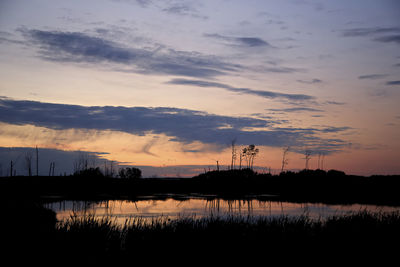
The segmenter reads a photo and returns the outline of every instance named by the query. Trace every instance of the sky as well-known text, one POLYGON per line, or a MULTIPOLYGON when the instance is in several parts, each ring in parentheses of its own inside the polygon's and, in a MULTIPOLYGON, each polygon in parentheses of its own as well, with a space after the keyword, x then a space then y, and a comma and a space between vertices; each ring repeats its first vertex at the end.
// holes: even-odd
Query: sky
POLYGON ((335 169, 358 175, 400 174, 400 2, 396 0, 337 0, 333 1, 311 0, 206 0, 202 1, 172 0, 103 0, 89 1, 34 0, 30 1, 0 0, 0 176, 9 175, 11 160, 18 175, 27 175, 26 157, 35 157, 35 146, 41 151, 39 173, 47 176, 51 162, 55 162, 56 174, 70 174, 83 158, 90 159, 91 165, 106 168, 128 166, 140 167, 146 177, 167 176, 189 177, 216 167, 228 168, 231 164, 233 142, 237 153, 236 165, 239 166, 239 152, 252 143, 260 150, 254 161, 257 171, 279 173, 282 166, 283 151, 288 148, 286 170, 305 169, 305 154, 310 152, 309 169, 335 169))

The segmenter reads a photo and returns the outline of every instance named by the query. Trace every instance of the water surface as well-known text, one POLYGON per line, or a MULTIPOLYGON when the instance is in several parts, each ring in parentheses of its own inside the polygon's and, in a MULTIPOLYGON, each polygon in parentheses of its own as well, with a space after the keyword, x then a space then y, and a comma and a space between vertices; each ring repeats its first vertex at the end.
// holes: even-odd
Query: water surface
POLYGON ((91 214, 100 217, 109 216, 114 218, 121 223, 133 216, 149 219, 161 216, 165 216, 172 219, 187 216, 194 216, 198 218, 209 216, 279 216, 283 215, 292 216, 307 215, 314 219, 325 218, 336 215, 342 215, 362 211, 379 212, 396 211, 400 210, 400 207, 396 207, 369 205, 354 204, 350 205, 332 205, 316 203, 297 203, 274 201, 263 201, 255 199, 243 200, 230 200, 186 197, 187 198, 169 198, 159 199, 149 196, 135 201, 123 200, 111 200, 98 202, 78 201, 63 201, 46 204, 46 207, 54 210, 57 214, 57 220, 63 220, 68 218, 73 214, 79 216, 91 214))

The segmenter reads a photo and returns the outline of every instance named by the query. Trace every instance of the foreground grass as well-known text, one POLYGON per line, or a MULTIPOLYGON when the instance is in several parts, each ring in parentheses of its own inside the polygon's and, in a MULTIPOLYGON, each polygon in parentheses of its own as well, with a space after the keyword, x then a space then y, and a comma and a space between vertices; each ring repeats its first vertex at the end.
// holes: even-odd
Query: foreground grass
POLYGON ((59 223, 56 227, 56 234, 57 242, 63 243, 63 250, 75 253, 96 254, 101 255, 117 253, 128 255, 140 255, 144 252, 153 251, 189 251, 205 249, 209 251, 218 250, 222 248, 232 251, 240 251, 259 250, 268 251, 272 257, 275 252, 285 250, 289 251, 300 250, 306 247, 313 250, 330 247, 340 248, 344 251, 350 249, 374 249, 397 246, 400 235, 400 213, 380 213, 361 212, 344 216, 331 217, 325 220, 313 220, 306 216, 291 217, 285 216, 272 218, 268 217, 207 217, 203 218, 189 217, 184 217, 172 220, 166 217, 160 217, 147 220, 139 217, 128 219, 124 225, 117 225, 111 217, 97 218, 93 216, 80 217, 74 216, 67 220, 59 223))
POLYGON ((279 258, 280 262, 300 253, 300 259, 306 260, 311 254, 336 258, 353 256, 362 254, 364 258, 374 256, 387 259, 393 251, 397 251, 400 238, 400 212, 385 213, 381 212, 373 213, 366 211, 347 215, 331 217, 327 219, 312 219, 306 215, 294 217, 283 216, 279 217, 242 217, 238 216, 216 217, 184 217, 173 219, 166 217, 157 217, 149 220, 139 217, 132 217, 123 224, 118 224, 112 217, 72 216, 66 220, 44 227, 42 223, 31 223, 19 224, 19 229, 1 229, 3 238, 5 232, 14 243, 13 249, 19 251, 23 254, 28 251, 33 252, 38 261, 62 261, 70 265, 85 262, 94 264, 103 263, 130 262, 140 260, 150 260, 159 259, 167 256, 175 258, 190 257, 198 259, 223 258, 235 259, 246 257, 259 260, 279 258))

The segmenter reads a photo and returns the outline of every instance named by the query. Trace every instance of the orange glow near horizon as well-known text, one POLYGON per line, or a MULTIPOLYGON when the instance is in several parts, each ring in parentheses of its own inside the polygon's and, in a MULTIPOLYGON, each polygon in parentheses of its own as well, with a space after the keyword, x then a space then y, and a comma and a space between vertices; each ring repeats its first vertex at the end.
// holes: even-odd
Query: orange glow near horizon
MULTIPOLYGON (((169 140, 173 137, 157 134, 149 134, 141 136, 115 131, 105 130, 107 131, 77 129, 57 130, 29 125, 12 125, 2 123, 0 129, 0 147, 35 147, 48 148, 69 151, 102 152, 101 157, 111 161, 116 161, 123 165, 165 167, 172 166, 197 165, 208 166, 212 169, 216 169, 217 160, 222 170, 231 164, 231 148, 227 145, 223 147, 195 142, 188 144, 169 140)), ((398 160, 395 156, 397 152, 395 149, 376 149, 348 148, 340 152, 327 155, 322 159, 317 155, 312 155, 309 164, 310 169, 324 168, 325 170, 332 169, 342 170, 349 174, 369 175, 374 174, 395 174, 398 160)), ((281 170, 283 148, 262 146, 257 146, 260 151, 255 160, 254 165, 266 172, 270 169, 276 174, 281 170)), ((305 168, 305 162, 304 155, 300 153, 290 152, 287 156, 288 163, 285 167, 286 170, 296 170, 305 168)), ((165 173, 164 176, 173 176, 177 173, 165 173)), ((198 173, 204 172, 204 168, 197 168, 198 173)), ((236 146, 238 151, 245 146, 236 146)), ((237 157, 236 166, 239 166, 239 157, 237 157)), ((243 160, 242 167, 246 164, 243 160)))

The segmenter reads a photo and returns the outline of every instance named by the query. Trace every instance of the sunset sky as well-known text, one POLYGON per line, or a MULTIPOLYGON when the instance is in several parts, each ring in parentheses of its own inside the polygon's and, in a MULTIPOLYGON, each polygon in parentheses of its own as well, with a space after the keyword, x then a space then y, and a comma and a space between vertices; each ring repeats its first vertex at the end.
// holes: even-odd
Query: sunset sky
POLYGON ((34 0, 30 1, 0 0, 0 175, 7 175, 11 159, 16 163, 18 174, 27 175, 23 159, 38 145, 41 154, 40 173, 47 176, 50 162, 56 162, 56 174, 73 172, 73 165, 79 157, 89 157, 94 167, 110 163, 140 167, 146 176, 190 176, 216 167, 216 160, 224 168, 231 164, 231 141, 236 140, 237 151, 250 144, 255 144, 260 151, 254 162, 261 172, 269 168, 277 174, 281 168, 282 155, 284 147, 290 147, 286 169, 305 169, 304 151, 311 151, 310 168, 338 169, 350 174, 400 174, 400 0, 289 0, 285 1, 261 0, 206 0, 202 1, 154 0, 112 0, 80 1, 34 0))

